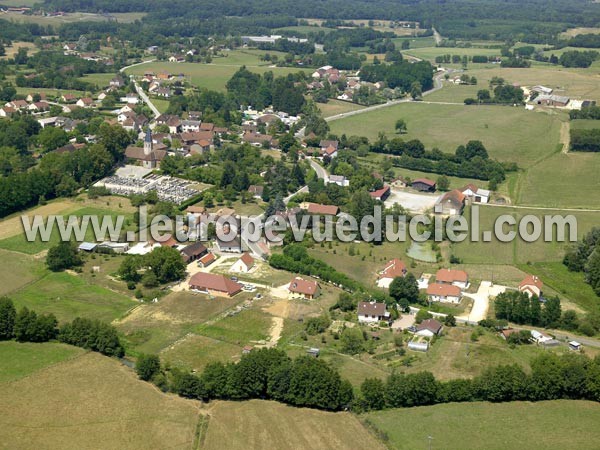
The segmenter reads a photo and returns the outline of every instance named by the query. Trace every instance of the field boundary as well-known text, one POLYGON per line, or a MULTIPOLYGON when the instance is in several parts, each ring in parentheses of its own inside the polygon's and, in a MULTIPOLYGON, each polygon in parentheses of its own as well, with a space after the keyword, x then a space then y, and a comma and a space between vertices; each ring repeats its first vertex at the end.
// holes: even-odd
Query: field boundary
MULTIPOLYGON (((63 344, 71 347, 83 350, 83 352, 79 354, 76 354, 60 361, 50 364, 39 369, 29 373, 21 377, 11 380, 4 382, 5 383, 0 382, 0 385, 8 385, 12 383, 19 382, 26 379, 62 364, 68 363, 85 356, 92 352, 91 350, 85 349, 67 344, 63 344)), ((51 343, 61 343, 58 341, 48 341, 51 343)), ((16 343, 20 344, 19 342, 16 343)))

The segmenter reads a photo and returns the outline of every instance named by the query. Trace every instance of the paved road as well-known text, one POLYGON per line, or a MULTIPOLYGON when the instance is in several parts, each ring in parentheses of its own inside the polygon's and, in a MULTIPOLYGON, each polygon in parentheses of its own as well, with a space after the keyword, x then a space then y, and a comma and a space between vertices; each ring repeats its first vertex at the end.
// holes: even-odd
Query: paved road
POLYGON ((316 173, 319 179, 322 179, 326 181, 329 177, 329 175, 326 169, 321 166, 318 162, 311 158, 307 158, 311 166, 316 173))
MULTIPOLYGON (((136 91, 142 100, 146 103, 153 113, 155 117, 160 115, 162 113, 158 109, 152 102, 146 93, 136 81, 132 79, 136 91)), ((126 70, 132 67, 150 63, 156 61, 153 59, 134 64, 121 68, 120 71, 121 73, 125 73, 126 70)))

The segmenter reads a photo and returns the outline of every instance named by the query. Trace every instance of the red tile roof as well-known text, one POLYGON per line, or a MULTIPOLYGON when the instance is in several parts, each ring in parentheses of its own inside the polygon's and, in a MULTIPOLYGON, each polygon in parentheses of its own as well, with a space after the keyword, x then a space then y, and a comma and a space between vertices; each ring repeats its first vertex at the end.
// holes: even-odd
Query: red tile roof
POLYGON ((318 285, 316 281, 307 280, 297 277, 290 282, 289 287, 289 291, 294 293, 298 293, 306 295, 313 295, 316 293, 318 285))
POLYGON ((449 284, 433 283, 428 285, 427 292, 428 295, 442 296, 444 297, 448 296, 461 297, 461 289, 457 286, 449 284))
POLYGON ((433 187, 434 186, 436 185, 436 182, 429 179, 423 178, 419 178, 412 181, 412 184, 419 183, 425 184, 433 187))
POLYGON ((189 284, 191 288, 215 291, 226 293, 231 296, 234 295, 242 290, 242 285, 222 275, 200 272, 193 275, 190 280, 189 284))
POLYGON ((386 185, 382 188, 378 190, 371 192, 369 192, 370 196, 375 199, 379 199, 383 196, 390 191, 390 187, 386 185))
POLYGON ((313 203, 309 203, 307 212, 310 214, 333 215, 337 215, 339 211, 338 207, 334 205, 326 205, 313 203))
POLYGON ((528 286, 534 286, 541 290, 543 287, 543 283, 540 278, 534 275, 527 275, 527 276, 519 285, 519 289, 522 289, 528 286))
POLYGON ((249 268, 253 267, 254 265, 254 258, 248 253, 244 253, 240 258, 243 263, 249 268))
POLYGON ((436 282, 440 283, 467 282, 468 280, 468 275, 465 271, 452 269, 440 269, 436 274, 436 282))
POLYGON ((402 277, 406 275, 407 268, 404 262, 396 258, 394 258, 387 263, 384 269, 380 274, 380 278, 389 278, 402 277))

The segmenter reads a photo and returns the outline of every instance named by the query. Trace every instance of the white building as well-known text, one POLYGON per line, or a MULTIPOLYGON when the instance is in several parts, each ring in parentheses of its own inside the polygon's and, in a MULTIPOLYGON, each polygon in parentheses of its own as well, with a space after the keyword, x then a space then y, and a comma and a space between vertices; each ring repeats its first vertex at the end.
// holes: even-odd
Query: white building
POLYGON ((387 310, 385 303, 371 302, 359 302, 358 307, 358 319, 359 323, 378 323, 381 321, 388 321, 390 317, 390 314, 387 310))

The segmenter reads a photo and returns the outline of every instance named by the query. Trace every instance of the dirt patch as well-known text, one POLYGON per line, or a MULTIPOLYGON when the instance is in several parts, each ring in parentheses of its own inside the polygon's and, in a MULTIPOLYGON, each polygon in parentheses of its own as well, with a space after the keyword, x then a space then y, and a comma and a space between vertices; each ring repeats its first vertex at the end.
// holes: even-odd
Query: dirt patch
POLYGON ((570 138, 570 123, 568 122, 563 122, 561 125, 559 141, 563 146, 562 153, 566 153, 565 154, 569 152, 570 138))

